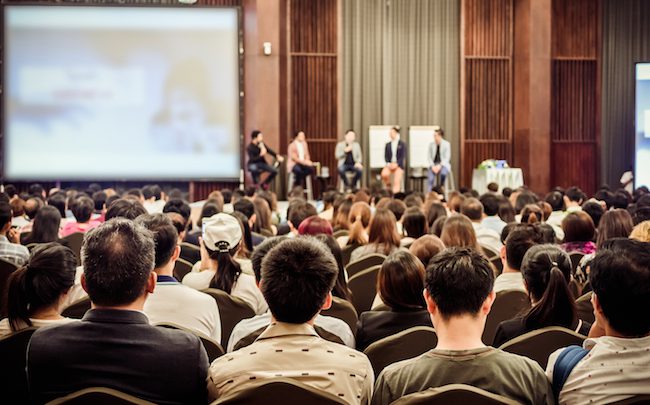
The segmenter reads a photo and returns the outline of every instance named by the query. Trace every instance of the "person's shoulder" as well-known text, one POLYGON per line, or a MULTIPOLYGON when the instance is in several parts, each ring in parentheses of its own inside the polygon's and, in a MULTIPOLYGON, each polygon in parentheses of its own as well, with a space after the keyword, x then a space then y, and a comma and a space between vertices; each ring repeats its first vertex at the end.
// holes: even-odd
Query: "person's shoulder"
POLYGON ((500 349, 495 349, 489 361, 496 365, 502 365, 514 369, 520 370, 525 373, 522 375, 527 375, 531 377, 539 377, 541 376, 545 378, 544 372, 539 364, 535 361, 527 357, 512 353, 506 352, 500 349))
POLYGON ((410 376, 418 373, 421 371, 429 370, 430 366, 425 364, 428 352, 425 353, 413 358, 400 361, 387 366, 381 373, 383 377, 384 381, 397 379, 403 376, 410 376))

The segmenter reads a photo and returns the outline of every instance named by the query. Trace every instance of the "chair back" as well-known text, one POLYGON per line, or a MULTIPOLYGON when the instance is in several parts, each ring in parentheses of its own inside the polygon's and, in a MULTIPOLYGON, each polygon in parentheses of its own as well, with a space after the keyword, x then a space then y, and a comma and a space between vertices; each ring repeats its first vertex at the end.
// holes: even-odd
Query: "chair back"
POLYGON ((341 229, 333 233, 333 235, 332 235, 335 239, 344 236, 349 236, 349 231, 345 229, 341 229))
POLYGON ((30 243, 26 245, 27 249, 31 252, 35 247, 39 245, 39 243, 33 242, 35 243, 30 243))
POLYGON ((500 257, 499 252, 498 252, 491 248, 483 244, 481 244, 481 247, 484 253, 485 257, 489 260, 495 257, 500 257))
POLYGON ((503 263, 500 256, 495 256, 490 259, 490 262, 494 268, 495 272, 495 277, 503 273, 503 263))
POLYGON ((196 245, 186 242, 182 242, 180 245, 181 249, 181 253, 180 257, 190 263, 193 264, 199 261, 201 257, 200 248, 196 245))
POLYGON ((644 395, 640 395, 625 399, 620 401, 613 402, 609 405, 628 405, 645 404, 649 404, 650 402, 650 395, 646 394, 644 395))
POLYGON ((593 324, 595 322, 595 318, 593 310, 593 306, 591 300, 593 292, 590 291, 579 297, 576 301, 577 317, 582 320, 593 324))
POLYGON ((351 257, 352 252, 361 245, 360 245, 356 243, 352 243, 345 246, 342 250, 342 255, 343 265, 346 266, 349 264, 351 257))
POLYGON ((90 404, 97 405, 154 405, 154 403, 141 399, 117 390, 101 387, 92 387, 80 390, 63 397, 48 402, 48 405, 59 405, 64 404, 69 405, 73 405, 77 404, 82 405, 90 404))
POLYGON ((5 299, 8 292, 6 291, 7 287, 8 279, 13 272, 18 268, 15 264, 6 260, 0 259, 0 319, 6 317, 5 299))
POLYGON ((24 403, 27 403, 28 393, 28 389, 26 371, 26 356, 28 343, 32 335, 37 328, 31 327, 10 334, 0 339, 0 358, 2 362, 0 369, 0 388, 6 398, 20 399, 24 399, 24 403))
POLYGON ((200 339, 206 351, 208 358, 210 364, 216 359, 224 355, 226 353, 220 343, 205 335, 196 331, 189 329, 174 323, 168 322, 160 322, 155 324, 155 326, 164 328, 180 330, 196 336, 200 339))
POLYGON ((181 258, 178 258, 175 263, 173 273, 176 280, 181 281, 185 275, 192 271, 193 264, 188 261, 181 258))
POLYGON ((530 307, 530 301, 526 292, 519 290, 505 290, 497 293, 496 298, 488 315, 484 331, 482 337, 483 342, 487 345, 492 344, 499 324, 504 321, 512 319, 530 307))
POLYGON ((348 286, 352 293, 352 302, 356 310, 357 314, 370 310, 377 291, 376 288, 377 277, 381 266, 377 265, 369 268, 358 273, 348 279, 348 286))
POLYGON ((70 318, 79 319, 83 318, 85 314, 91 307, 91 302, 89 297, 84 297, 71 304, 66 308, 62 312, 62 316, 70 318))
POLYGON ((577 345, 581 346, 586 337, 566 328, 553 326, 532 331, 517 337, 503 344, 500 348, 504 351, 521 355, 529 358, 538 362, 543 369, 546 369, 547 362, 549 355, 558 349, 572 345, 577 345))
POLYGON ((72 250, 75 255, 77 259, 77 265, 81 265, 81 249, 83 242, 84 237, 84 233, 80 232, 76 232, 62 238, 68 242, 68 247, 72 250))
POLYGON ((396 362, 416 357, 434 348, 437 344, 437 336, 433 327, 417 326, 379 340, 368 346, 364 351, 371 363, 376 377, 387 366, 396 362))
POLYGON ((379 265, 380 267, 384 262, 387 256, 375 253, 363 257, 357 260, 346 265, 346 270, 348 274, 348 277, 351 277, 358 273, 371 267, 379 265))
POLYGON ((203 291, 203 292, 213 297, 217 303, 220 316, 221 326, 222 331, 221 336, 221 346, 227 346, 232 331, 237 323, 244 319, 250 318, 255 316, 255 312, 254 309, 239 297, 235 297, 221 290, 212 288, 209 288, 203 291))
POLYGON ((357 326, 358 316, 353 304, 339 297, 333 296, 332 304, 329 309, 321 312, 321 315, 337 318, 344 321, 344 322, 349 325, 353 335, 355 335, 357 326))
POLYGON ((503 404, 512 405, 517 404, 518 402, 500 395, 494 394, 479 388, 463 384, 451 384, 436 388, 430 388, 424 391, 411 394, 405 396, 392 403, 392 405, 422 405, 455 404, 490 405, 499 405, 503 404))
POLYGON ((238 405, 279 403, 292 404, 326 405, 345 404, 349 403, 341 398, 328 392, 322 391, 293 379, 286 378, 271 379, 263 380, 258 383, 241 390, 225 396, 212 403, 214 404, 225 405, 238 405))
POLYGON ((571 261, 572 267, 572 273, 576 273, 575 272, 582 258, 584 257, 584 253, 576 251, 572 252, 570 252, 569 255, 571 261))

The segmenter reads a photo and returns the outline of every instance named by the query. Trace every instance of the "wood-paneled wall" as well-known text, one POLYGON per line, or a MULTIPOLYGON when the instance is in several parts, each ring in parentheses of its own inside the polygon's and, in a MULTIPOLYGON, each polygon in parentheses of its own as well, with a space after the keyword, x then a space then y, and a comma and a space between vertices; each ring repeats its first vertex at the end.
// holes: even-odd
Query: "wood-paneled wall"
POLYGON ((552 77, 551 142, 551 181, 553 185, 566 186, 577 185, 588 193, 593 193, 597 188, 599 177, 600 101, 600 38, 601 0, 553 0, 552 35, 552 77))
MULTIPOLYGON (((288 121, 289 134, 282 139, 282 151, 286 151, 293 133, 300 130, 305 132, 310 148, 312 160, 328 167, 332 175, 331 184, 335 183, 336 163, 334 156, 334 149, 339 137, 339 65, 340 61, 339 40, 339 0, 289 0, 288 5, 288 37, 289 47, 288 62, 289 66, 288 89, 289 102, 288 121)), ((316 197, 320 190, 318 185, 314 182, 316 197)))
POLYGON ((490 158, 512 160, 513 122, 513 6, 513 0, 463 0, 461 14, 461 48, 461 173, 459 177, 461 186, 470 186, 473 169, 482 161, 490 158))

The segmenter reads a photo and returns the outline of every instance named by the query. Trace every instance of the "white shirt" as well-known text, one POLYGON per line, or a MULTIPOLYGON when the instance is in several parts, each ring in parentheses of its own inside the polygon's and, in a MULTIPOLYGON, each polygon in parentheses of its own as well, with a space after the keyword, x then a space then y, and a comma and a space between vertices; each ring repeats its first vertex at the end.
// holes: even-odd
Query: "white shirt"
MULTIPOLYGON (((266 313, 240 321, 234 328, 230 336, 227 346, 227 352, 232 352, 236 344, 242 339, 263 327, 270 325, 272 321, 272 314, 268 310, 266 313)), ((355 348, 355 339, 349 326, 343 321, 337 318, 318 314, 314 321, 315 325, 339 337, 347 347, 355 348)))
POLYGON ((493 230, 486 227, 481 226, 481 224, 474 222, 472 222, 478 242, 482 245, 487 247, 493 250, 498 253, 503 245, 500 239, 500 234, 493 230))
POLYGON ((391 141, 391 148, 392 156, 391 163, 396 163, 397 161, 397 151, 399 140, 399 138, 396 139, 391 141))
POLYGON ((164 200, 160 199, 159 200, 151 201, 146 201, 142 204, 149 214, 159 213, 162 213, 164 207, 166 203, 164 200))
POLYGON ((298 159, 301 161, 305 159, 305 153, 304 146, 302 142, 298 141, 299 142, 296 142, 297 153, 298 155, 298 159))
POLYGON ((75 280, 73 285, 70 289, 62 304, 62 308, 66 308, 79 300, 88 296, 86 292, 81 285, 81 276, 84 270, 82 266, 78 266, 76 269, 75 280))
MULTIPOLYGON (((53 320, 38 319, 30 318, 33 327, 42 327, 46 326, 62 324, 75 321, 79 321, 77 319, 65 318, 53 320)), ((5 318, 0 321, 0 337, 2 337, 13 333, 10 326, 8 318, 5 318)), ((18 329, 20 330, 29 327, 21 321, 22 326, 18 329)))
POLYGON ((496 293, 501 291, 510 290, 520 290, 526 292, 521 272, 509 272, 500 274, 495 280, 494 285, 494 292, 496 293))
POLYGON ((496 216, 488 216, 484 218, 481 222, 481 227, 495 231, 497 234, 501 235, 503 228, 507 225, 500 217, 496 216))
MULTIPOLYGON (((616 402, 635 396, 650 394, 650 337, 632 339, 618 338, 606 336, 600 338, 586 339, 583 344, 583 348, 591 350, 572 370, 564 385, 559 397, 559 404, 582 404, 587 403, 602 404, 616 402)), ((548 379, 552 379, 555 362, 563 349, 559 349, 550 355, 546 372, 548 379)))
POLYGON ((151 324, 166 322, 174 323, 212 338, 221 343, 221 327, 219 311, 215 300, 211 296, 181 284, 174 280, 166 280, 157 282, 154 292, 148 295, 144 305, 144 312, 149 319, 151 324))
MULTIPOLYGON (((256 314, 262 314, 268 310, 268 306, 261 292, 257 286, 254 277, 248 274, 241 273, 239 277, 233 286, 230 295, 240 298, 246 302, 252 307, 256 314)), ((216 272, 213 270, 205 270, 198 272, 192 271, 183 278, 182 283, 197 290, 203 290, 209 288, 210 283, 216 272)))

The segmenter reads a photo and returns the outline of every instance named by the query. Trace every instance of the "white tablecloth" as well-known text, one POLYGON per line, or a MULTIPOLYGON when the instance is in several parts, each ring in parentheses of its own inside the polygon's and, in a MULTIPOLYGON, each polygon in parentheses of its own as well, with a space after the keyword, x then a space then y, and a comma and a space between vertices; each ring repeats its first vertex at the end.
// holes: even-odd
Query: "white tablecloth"
POLYGON ((523 178, 523 174, 520 168, 497 169, 474 169, 472 179, 472 188, 478 191, 479 195, 488 191, 486 186, 493 181, 499 185, 499 191, 507 187, 515 189, 524 185, 523 178))

